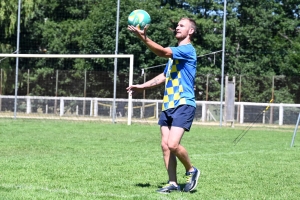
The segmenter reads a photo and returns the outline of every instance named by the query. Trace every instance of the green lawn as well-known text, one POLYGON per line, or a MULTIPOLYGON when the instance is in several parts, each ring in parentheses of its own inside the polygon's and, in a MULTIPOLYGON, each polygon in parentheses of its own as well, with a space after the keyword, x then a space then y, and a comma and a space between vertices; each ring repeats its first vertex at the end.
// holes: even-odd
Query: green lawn
MULTIPOLYGON (((300 199, 300 154, 299 146, 300 141, 296 138, 294 147, 290 148, 294 127, 252 127, 237 145, 233 145, 233 140, 248 127, 226 127, 193 125, 191 132, 185 134, 182 143, 188 151, 194 165, 202 171, 196 191, 189 193, 173 193, 164 195, 154 192, 168 180, 161 153, 159 127, 154 124, 134 124, 130 126, 123 124, 115 124, 98 121, 74 121, 60 120, 0 119, 0 199, 52 199, 89 199, 186 199, 286 199, 300 199)), ((184 184, 184 169, 179 161, 178 170, 179 184, 184 184)))

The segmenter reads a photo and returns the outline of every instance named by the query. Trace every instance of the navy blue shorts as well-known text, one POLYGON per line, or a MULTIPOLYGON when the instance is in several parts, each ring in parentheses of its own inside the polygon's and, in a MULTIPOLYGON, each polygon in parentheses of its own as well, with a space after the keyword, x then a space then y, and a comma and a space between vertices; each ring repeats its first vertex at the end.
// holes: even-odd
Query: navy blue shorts
POLYGON ((181 105, 177 107, 169 109, 161 112, 160 117, 158 123, 161 126, 167 126, 169 127, 174 126, 183 128, 187 131, 189 131, 191 127, 195 114, 195 110, 197 109, 193 106, 187 105, 181 105))

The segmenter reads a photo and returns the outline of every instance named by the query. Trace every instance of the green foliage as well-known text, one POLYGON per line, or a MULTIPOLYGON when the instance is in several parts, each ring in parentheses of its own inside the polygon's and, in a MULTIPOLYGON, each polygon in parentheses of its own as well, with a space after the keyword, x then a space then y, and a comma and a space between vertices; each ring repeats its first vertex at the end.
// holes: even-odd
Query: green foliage
MULTIPOLYGON (((17 1, 1 1, 0 6, 0 26, 2 31, 4 32, 3 36, 6 38, 10 36, 15 33, 17 25, 17 20, 18 16, 15 14, 18 13, 18 5, 17 1)), ((40 3, 42 1, 40 0, 24 0, 26 1, 21 1, 22 11, 23 9, 22 15, 22 19, 23 25, 27 25, 28 21, 32 19, 35 15, 36 5, 40 3)))
POLYGON ((50 68, 42 67, 44 68, 37 69, 35 73, 33 75, 29 76, 30 78, 30 82, 33 83, 38 83, 45 82, 48 84, 38 84, 34 87, 32 88, 31 93, 34 94, 44 95, 47 94, 52 94, 52 96, 55 96, 55 78, 56 76, 54 71, 50 68))
MULTIPOLYGON (((119 31, 118 38, 118 51, 116 47, 116 35, 117 1, 105 0, 98 1, 94 0, 66 0, 62 1, 52 0, 27 0, 22 2, 21 45, 21 53, 56 54, 134 54, 134 76, 141 74, 141 69, 164 64, 166 60, 156 56, 141 42, 127 30, 127 18, 130 12, 136 9, 144 9, 150 14, 152 21, 148 31, 148 37, 165 47, 177 44, 170 29, 175 29, 178 21, 182 17, 192 17, 198 23, 197 32, 193 42, 199 56, 204 55, 198 59, 198 77, 196 83, 197 90, 201 91, 205 90, 206 74, 221 77, 222 51, 223 15, 214 14, 223 11, 223 1, 189 0, 189 7, 182 6, 183 1, 158 1, 142 0, 138 1, 132 0, 120 1, 119 31), (212 52, 219 52, 214 54, 205 55, 212 52)), ((299 6, 298 1, 263 1, 231 0, 227 2, 225 69, 225 74, 231 76, 255 77, 279 75, 300 76, 299 59, 300 55, 299 6)), ((54 59, 50 61, 42 59, 20 60, 20 69, 25 70, 29 69, 41 73, 39 69, 50 67, 55 70, 81 70, 108 71, 108 76, 113 78, 114 59, 54 59)), ((0 1, 0 51, 8 53, 15 51, 16 41, 16 21, 17 3, 10 1, 0 1)), ((260 82, 252 83, 243 89, 243 100, 248 101, 264 101, 269 98, 269 92, 265 92, 252 96, 255 91, 256 85, 270 85, 266 79, 260 82)), ((299 96, 300 90, 298 85, 288 84, 287 93, 278 94, 280 99, 286 98, 290 102, 300 103, 299 96)), ((118 71, 122 77, 128 74, 129 61, 125 59, 118 59, 118 71)), ((14 59, 1 63, 1 68, 6 70, 14 65, 14 59)), ((218 91, 216 91, 211 100, 219 100, 218 91)), ((138 78, 135 83, 140 83, 144 79, 138 78)))

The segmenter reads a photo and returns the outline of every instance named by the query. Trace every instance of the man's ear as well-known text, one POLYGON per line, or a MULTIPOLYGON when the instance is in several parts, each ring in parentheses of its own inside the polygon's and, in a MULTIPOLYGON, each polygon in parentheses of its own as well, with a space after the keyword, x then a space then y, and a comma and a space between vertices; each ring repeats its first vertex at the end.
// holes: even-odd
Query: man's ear
POLYGON ((192 35, 195 33, 195 30, 192 28, 189 29, 189 34, 192 35))

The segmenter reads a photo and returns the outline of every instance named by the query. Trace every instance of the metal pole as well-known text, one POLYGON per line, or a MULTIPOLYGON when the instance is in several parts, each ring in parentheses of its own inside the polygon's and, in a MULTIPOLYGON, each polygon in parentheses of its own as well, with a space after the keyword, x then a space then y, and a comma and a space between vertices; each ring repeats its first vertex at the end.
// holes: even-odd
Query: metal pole
MULTIPOLYGON (((239 91, 238 102, 241 102, 241 93, 242 85, 241 74, 239 78, 240 79, 239 82, 239 91)), ((240 105, 238 105, 237 116, 237 122, 239 122, 240 118, 240 105)))
MULTIPOLYGON (((272 124, 273 124, 273 105, 270 110, 270 119, 269 123, 272 124)), ((272 97, 271 95, 272 98, 270 99, 274 99, 274 80, 275 76, 272 76, 272 97)))
MULTIPOLYGON (((16 60, 16 68, 15 85, 15 93, 14 110, 14 119, 16 119, 17 105, 17 100, 18 84, 18 75, 19 61, 19 57, 17 57, 16 60)), ((19 50, 20 36, 20 21, 21 5, 21 0, 19 0, 18 3, 18 15, 17 32, 17 47, 16 54, 19 54, 19 50)))
MULTIPOLYGON (((55 91, 55 97, 59 96, 58 95, 58 70, 56 70, 56 76, 55 91)), ((54 114, 57 114, 57 98, 55 98, 54 109, 54 114)))
POLYGON ((226 4, 227 4, 226 0, 224 0, 224 4, 223 21, 223 34, 222 51, 222 70, 221 87, 220 104, 220 126, 222 126, 222 120, 223 112, 222 108, 223 100, 223 95, 224 79, 224 68, 225 52, 225 38, 226 32, 225 34, 226 30, 226 4))
MULTIPOLYGON (((112 109, 113 107, 112 116, 112 122, 115 123, 116 107, 116 88, 117 72, 117 58, 115 58, 114 63, 114 87, 113 100, 113 104, 112 109)), ((116 44, 115 55, 119 54, 118 53, 118 45, 119 29, 119 20, 120 4, 120 0, 118 0, 117 11, 117 18, 116 22, 117 20, 116 29, 116 42, 115 46, 116 44)))
MULTIPOLYGON (((0 97, 2 94, 2 71, 3 71, 1 67, 0 83, 0 97)), ((0 110, 1 112, 2 104, 2 98, 0 98, 0 110)))
POLYGON ((3 71, 1 67, 1 71, 0 78, 1 76, 0 81, 0 95, 2 95, 2 71, 3 71))
POLYGON ((27 96, 29 96, 29 94, 30 88, 29 90, 30 82, 29 84, 30 78, 29 79, 30 75, 30 69, 28 69, 27 83, 27 96))
MULTIPOLYGON (((85 68, 84 73, 84 96, 83 94, 84 98, 85 98, 86 98, 86 88, 87 76, 87 72, 85 68)), ((85 110, 86 104, 86 100, 84 99, 83 104, 83 116, 85 116, 85 110)))
POLYGON ((208 101, 208 86, 209 82, 208 84, 209 78, 209 74, 207 75, 206 86, 206 101, 208 101))
MULTIPOLYGON (((144 118, 145 112, 145 103, 143 100, 142 107, 142 116, 140 117, 144 118)), ((143 93, 143 99, 146 99, 146 90, 144 90, 143 93)), ((144 84, 146 81, 146 70, 144 70, 144 84)))
POLYGON ((294 132, 291 143, 290 147, 293 147, 295 138, 296 136, 296 134, 298 127, 300 119, 300 113, 299 113, 297 122, 295 127, 294 132))

